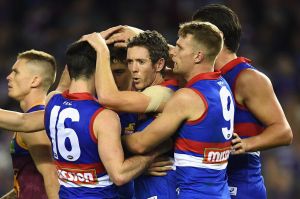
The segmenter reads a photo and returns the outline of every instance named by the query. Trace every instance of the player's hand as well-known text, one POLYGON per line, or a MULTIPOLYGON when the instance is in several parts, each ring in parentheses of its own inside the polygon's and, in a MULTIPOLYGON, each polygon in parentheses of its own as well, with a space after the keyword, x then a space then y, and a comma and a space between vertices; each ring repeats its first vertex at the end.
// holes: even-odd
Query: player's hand
POLYGON ((100 32, 100 34, 106 41, 112 34, 116 33, 122 29, 124 27, 121 25, 117 26, 115 26, 108 29, 100 32))
POLYGON ((236 155, 245 153, 247 150, 247 144, 245 140, 246 139, 242 139, 237 135, 239 134, 233 133, 233 138, 231 142, 232 144, 232 148, 233 150, 231 154, 236 155))
POLYGON ((122 48, 127 47, 127 44, 129 40, 130 39, 142 32, 143 32, 143 30, 133 27, 125 25, 123 26, 116 26, 118 27, 118 31, 115 31, 110 37, 106 39, 106 43, 108 44, 112 44, 113 43, 115 47, 120 47, 122 48))
POLYGON ((170 158, 170 157, 165 156, 161 156, 161 157, 156 158, 152 164, 150 166, 146 172, 146 174, 156 176, 163 176, 167 175, 167 171, 172 170, 172 167, 174 163, 170 158))
POLYGON ((98 52, 109 52, 108 48, 104 39, 101 35, 100 33, 95 32, 90 34, 84 35, 83 35, 79 41, 86 41, 98 52))

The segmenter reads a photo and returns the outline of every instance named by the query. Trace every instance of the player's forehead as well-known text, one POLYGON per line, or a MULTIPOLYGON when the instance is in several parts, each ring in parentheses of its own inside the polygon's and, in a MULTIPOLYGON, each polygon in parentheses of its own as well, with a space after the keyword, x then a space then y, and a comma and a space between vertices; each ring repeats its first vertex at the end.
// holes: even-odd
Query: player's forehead
POLYGON ((23 68, 24 68, 28 61, 29 60, 23 59, 17 59, 15 63, 13 64, 12 69, 13 70, 19 70, 23 68))
POLYGON ((128 48, 127 53, 127 59, 148 59, 150 58, 150 54, 147 48, 142 46, 136 46, 128 48))

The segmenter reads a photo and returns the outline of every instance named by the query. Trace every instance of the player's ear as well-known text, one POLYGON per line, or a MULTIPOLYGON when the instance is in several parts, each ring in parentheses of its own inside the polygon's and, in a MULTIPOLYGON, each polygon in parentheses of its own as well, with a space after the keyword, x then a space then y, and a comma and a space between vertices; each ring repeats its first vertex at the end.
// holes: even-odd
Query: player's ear
POLYGON ((194 58, 194 62, 197 64, 201 63, 203 61, 204 57, 204 53, 200 51, 199 50, 196 54, 195 52, 194 58))
POLYGON ((31 83, 31 87, 34 88, 39 87, 42 83, 42 78, 38 76, 34 76, 31 83))
POLYGON ((158 72, 162 71, 165 65, 165 59, 164 58, 160 58, 156 63, 155 66, 156 72, 158 72))

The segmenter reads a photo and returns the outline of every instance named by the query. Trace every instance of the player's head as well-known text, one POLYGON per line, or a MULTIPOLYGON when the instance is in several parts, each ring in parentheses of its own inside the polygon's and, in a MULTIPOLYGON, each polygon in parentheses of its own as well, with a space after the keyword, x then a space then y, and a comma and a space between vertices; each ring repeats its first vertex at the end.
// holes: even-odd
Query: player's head
POLYGON ((119 90, 123 91, 125 90, 129 90, 131 86, 131 74, 127 66, 126 58, 127 54, 126 49, 124 48, 119 48, 115 47, 112 45, 108 45, 108 46, 110 53, 110 58, 111 68, 113 75, 114 79, 119 90))
POLYGON ((38 89, 46 94, 50 87, 54 83, 56 75, 56 63, 55 58, 51 55, 42 51, 33 50, 29 50, 18 54, 16 63, 12 67, 12 72, 7 76, 8 84, 8 95, 16 100, 20 100, 30 93, 32 89, 38 89))
POLYGON ((71 79, 89 79, 94 76, 96 65, 96 52, 92 46, 86 41, 80 41, 72 44, 68 47, 66 54, 66 61, 68 69, 70 76, 71 79))
POLYGON ((238 17, 234 11, 224 5, 218 4, 210 4, 203 7, 196 11, 192 18, 192 20, 201 21, 206 21, 211 23, 215 25, 223 32, 224 38, 224 43, 227 49, 234 53, 236 53, 239 47, 240 40, 241 36, 241 25, 239 21, 238 17))
POLYGON ((157 77, 162 75, 167 59, 169 59, 168 49, 168 45, 166 40, 162 35, 155 31, 146 31, 141 33, 130 40, 127 46, 127 61, 128 67, 132 74, 133 78, 133 83, 137 89, 143 89, 149 86, 154 82, 157 77))
POLYGON ((223 46, 223 39, 221 31, 214 25, 208 22, 199 22, 193 21, 187 23, 181 24, 178 33, 179 38, 176 43, 176 47, 171 50, 172 57, 174 64, 173 72, 184 75, 184 76, 190 72, 191 68, 195 66, 200 67, 197 65, 202 64, 202 66, 213 66, 216 58, 223 46))

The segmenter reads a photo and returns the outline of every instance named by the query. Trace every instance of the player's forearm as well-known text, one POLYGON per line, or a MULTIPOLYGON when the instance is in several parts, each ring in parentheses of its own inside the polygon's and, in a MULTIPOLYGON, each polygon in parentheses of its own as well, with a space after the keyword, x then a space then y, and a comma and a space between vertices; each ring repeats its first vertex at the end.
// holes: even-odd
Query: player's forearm
POLYGON ((0 109, 0 128, 6 129, 12 131, 30 132, 33 131, 41 130, 44 128, 43 119, 43 110, 42 113, 36 113, 41 115, 40 122, 39 120, 37 121, 31 120, 31 115, 30 115, 27 113, 22 113, 0 109))
POLYGON ((100 101, 101 102, 109 103, 110 99, 111 98, 115 98, 119 91, 115 83, 112 72, 110 66, 110 60, 109 53, 105 52, 98 52, 97 55, 97 60, 95 78, 95 82, 97 94, 100 101))
POLYGON ((143 154, 150 151, 154 149, 156 145, 152 144, 148 144, 146 140, 141 137, 143 136, 139 133, 134 133, 136 134, 133 134, 122 136, 122 143, 126 148, 126 149, 132 153, 137 154, 143 154))
POLYGON ((12 190, 0 198, 1 199, 16 199, 16 194, 13 188, 12 190))
POLYGON ((48 171, 45 175, 43 175, 45 189, 48 197, 50 199, 57 199, 59 198, 58 194, 59 190, 59 184, 57 175, 56 171, 52 169, 53 170, 48 171))
POLYGON ((66 65, 63 71, 58 85, 56 89, 56 90, 60 92, 64 92, 64 91, 69 89, 70 83, 71 82, 69 74, 67 67, 66 65))
POLYGON ((287 124, 275 124, 273 125, 268 127, 260 134, 259 135, 244 139, 243 141, 246 143, 246 152, 251 152, 260 150, 264 150, 276 147, 283 146, 291 144, 293 137, 293 135, 290 126, 287 124))
POLYGON ((143 173, 151 164, 157 155, 152 154, 150 155, 142 155, 134 156, 125 160, 123 164, 118 171, 115 172, 110 176, 115 184, 119 186, 124 184, 137 177, 143 173))

